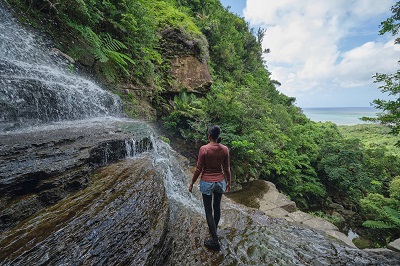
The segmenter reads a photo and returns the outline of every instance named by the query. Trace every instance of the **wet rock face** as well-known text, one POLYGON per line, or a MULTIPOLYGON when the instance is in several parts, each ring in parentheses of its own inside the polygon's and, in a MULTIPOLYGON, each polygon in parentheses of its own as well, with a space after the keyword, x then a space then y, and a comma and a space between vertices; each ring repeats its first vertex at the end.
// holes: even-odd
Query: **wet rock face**
POLYGON ((3 232, 0 239, 0 264, 21 265, 157 265, 162 265, 168 253, 168 246, 164 246, 166 237, 169 219, 169 203, 165 193, 161 176, 154 171, 151 159, 148 155, 135 159, 131 159, 102 168, 94 174, 90 186, 64 199, 21 223, 13 229, 3 232))
POLYGON ((1 135, 0 142, 0 232, 10 227, 46 206, 56 203, 63 198, 88 186, 91 182, 89 176, 92 171, 98 167, 119 161, 134 153, 141 152, 147 149, 151 149, 151 143, 147 133, 134 139, 134 135, 117 127, 111 128, 98 124, 91 127, 73 127, 50 130, 43 130, 20 133, 1 135))

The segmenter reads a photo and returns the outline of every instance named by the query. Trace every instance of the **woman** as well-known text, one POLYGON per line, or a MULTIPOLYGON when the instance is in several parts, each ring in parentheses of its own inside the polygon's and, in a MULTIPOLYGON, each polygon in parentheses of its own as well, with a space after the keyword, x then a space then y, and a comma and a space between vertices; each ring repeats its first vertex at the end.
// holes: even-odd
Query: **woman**
POLYGON ((192 193, 193 185, 201 174, 200 189, 202 195, 208 227, 212 238, 204 241, 206 247, 216 251, 220 250, 220 245, 218 241, 217 230, 221 212, 220 205, 223 192, 229 192, 230 188, 231 175, 230 170, 230 158, 228 148, 224 145, 220 144, 221 140, 220 136, 221 130, 219 126, 213 125, 208 128, 206 133, 209 143, 200 147, 197 164, 188 190, 192 193))

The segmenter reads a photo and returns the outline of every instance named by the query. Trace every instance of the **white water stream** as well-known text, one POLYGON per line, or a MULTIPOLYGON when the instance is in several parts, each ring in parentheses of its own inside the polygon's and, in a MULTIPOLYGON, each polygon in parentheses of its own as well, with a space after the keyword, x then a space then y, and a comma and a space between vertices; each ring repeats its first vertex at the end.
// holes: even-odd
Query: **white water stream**
POLYGON ((0 132, 10 131, 29 126, 45 124, 57 121, 87 119, 95 117, 114 116, 121 115, 121 100, 116 96, 103 89, 90 80, 70 72, 72 65, 65 59, 50 51, 51 44, 43 38, 32 34, 17 23, 13 17, 0 5, 0 132))

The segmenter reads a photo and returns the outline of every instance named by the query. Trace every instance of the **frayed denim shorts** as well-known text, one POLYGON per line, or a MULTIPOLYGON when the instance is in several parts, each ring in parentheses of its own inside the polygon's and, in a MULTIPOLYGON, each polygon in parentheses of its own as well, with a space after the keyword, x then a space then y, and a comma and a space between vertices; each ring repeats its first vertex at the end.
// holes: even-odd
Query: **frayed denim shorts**
POLYGON ((201 180, 200 181, 200 190, 202 194, 211 195, 213 194, 213 192, 221 193, 225 193, 226 189, 226 181, 224 180, 217 182, 208 182, 201 180))

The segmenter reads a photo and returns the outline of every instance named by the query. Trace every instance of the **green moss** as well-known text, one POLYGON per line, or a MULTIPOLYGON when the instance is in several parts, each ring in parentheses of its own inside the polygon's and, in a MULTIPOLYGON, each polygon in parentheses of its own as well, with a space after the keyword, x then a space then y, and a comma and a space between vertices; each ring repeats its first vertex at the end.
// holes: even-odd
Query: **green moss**
POLYGON ((160 139, 169 144, 170 144, 170 139, 166 137, 162 136, 160 136, 160 139))
POLYGON ((353 238, 353 243, 355 244, 357 248, 362 249, 371 248, 375 248, 375 246, 373 242, 367 239, 361 238, 355 238, 354 240, 353 238))

